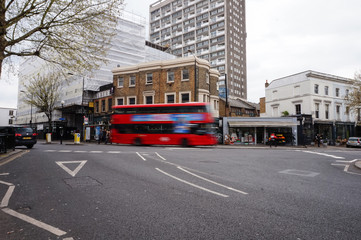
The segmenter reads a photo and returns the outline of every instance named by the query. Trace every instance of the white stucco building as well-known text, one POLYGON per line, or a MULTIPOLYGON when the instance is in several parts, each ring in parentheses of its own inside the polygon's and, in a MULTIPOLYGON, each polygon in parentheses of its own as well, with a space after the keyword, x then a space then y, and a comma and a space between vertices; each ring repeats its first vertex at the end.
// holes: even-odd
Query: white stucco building
POLYGON ((12 108, 10 108, 0 107, 0 126, 9 126, 14 124, 15 123, 16 109, 12 108))
POLYGON ((273 80, 270 84, 266 84, 265 97, 265 113, 261 114, 262 117, 279 117, 285 115, 286 110, 289 115, 308 115, 312 116, 313 124, 313 134, 322 134, 326 139, 346 138, 353 135, 355 130, 355 125, 357 121, 357 114, 353 113, 346 105, 344 98, 352 89, 351 79, 336 76, 309 70, 289 76, 273 80))

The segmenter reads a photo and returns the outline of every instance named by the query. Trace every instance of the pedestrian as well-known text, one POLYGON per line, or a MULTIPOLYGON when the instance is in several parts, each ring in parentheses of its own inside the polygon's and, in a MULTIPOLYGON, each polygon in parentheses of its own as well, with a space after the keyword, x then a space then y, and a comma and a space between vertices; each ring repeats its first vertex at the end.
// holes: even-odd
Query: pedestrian
POLYGON ((101 131, 99 131, 98 142, 99 145, 102 140, 103 136, 103 132, 101 131))
POLYGON ((320 147, 321 139, 320 134, 317 134, 316 137, 316 139, 318 147, 320 147))
POLYGON ((105 143, 106 144, 109 142, 110 138, 110 133, 109 128, 107 131, 106 129, 105 143))
POLYGON ((273 144, 276 148, 277 147, 277 143, 276 136, 273 132, 270 136, 270 148, 271 148, 273 144))

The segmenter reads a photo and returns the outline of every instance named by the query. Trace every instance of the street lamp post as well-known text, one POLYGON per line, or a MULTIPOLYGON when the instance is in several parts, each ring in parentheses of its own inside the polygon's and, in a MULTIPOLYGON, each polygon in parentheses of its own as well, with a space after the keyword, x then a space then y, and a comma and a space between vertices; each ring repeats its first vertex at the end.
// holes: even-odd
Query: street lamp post
POLYGON ((189 49, 188 52, 189 53, 193 55, 194 57, 194 101, 197 102, 198 102, 197 84, 197 60, 196 56, 193 52, 193 51, 189 49))
POLYGON ((65 102, 64 101, 63 99, 61 102, 61 119, 60 134, 60 144, 62 144, 62 140, 64 132, 63 119, 63 106, 65 102))

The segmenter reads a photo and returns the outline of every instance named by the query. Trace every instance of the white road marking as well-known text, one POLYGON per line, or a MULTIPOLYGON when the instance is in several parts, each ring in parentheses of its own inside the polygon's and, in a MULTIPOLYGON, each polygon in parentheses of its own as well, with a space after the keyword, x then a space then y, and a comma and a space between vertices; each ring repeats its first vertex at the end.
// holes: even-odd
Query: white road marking
POLYGON ((74 238, 70 237, 68 238, 63 238, 63 240, 74 240, 74 238))
POLYGON ((302 152, 314 154, 320 155, 333 158, 338 159, 346 159, 343 157, 341 157, 333 155, 322 153, 310 151, 302 151, 302 152))
POLYGON ((319 175, 319 173, 310 171, 299 170, 295 169, 285 169, 287 170, 279 171, 279 173, 286 174, 301 176, 311 177, 315 177, 315 176, 319 175))
POLYGON ((355 159, 353 160, 348 161, 346 160, 336 160, 336 162, 350 163, 352 163, 357 161, 360 159, 355 159))
POLYGON ((156 170, 170 177, 179 181, 187 184, 196 188, 200 189, 204 191, 209 192, 216 195, 224 197, 229 197, 228 195, 222 194, 208 189, 195 184, 189 182, 174 176, 161 170, 158 168, 156 168, 156 170))
POLYGON ((87 161, 88 160, 84 160, 80 161, 57 161, 56 164, 57 164, 68 173, 73 177, 76 175, 85 164, 87 161), (71 163, 71 164, 75 163, 79 163, 78 167, 74 170, 72 171, 63 164, 68 164, 66 163, 71 163))
POLYGON ((116 154, 121 153, 121 151, 109 151, 106 153, 116 154))
POLYGON ((90 151, 90 153, 103 153, 103 151, 90 151))
POLYGON ((194 176, 203 180, 214 184, 225 188, 232 191, 247 195, 248 193, 238 190, 216 182, 203 177, 193 173, 189 171, 184 169, 181 167, 176 167, 179 169, 185 172, 194 176))
POLYGON ((5 176, 9 175, 9 173, 1 173, 0 176, 5 176))
POLYGON ((146 161, 146 159, 138 152, 135 153, 143 160, 146 161))
POLYGON ((47 224, 30 217, 23 214, 17 212, 11 209, 7 208, 3 208, 2 211, 10 215, 20 219, 31 224, 50 232, 58 236, 61 236, 66 234, 66 232, 61 230, 60 229, 47 224))
POLYGON ((76 150, 78 151, 74 151, 74 153, 87 153, 87 151, 81 150, 76 150))
POLYGON ((358 175, 360 175, 361 177, 361 174, 348 171, 350 165, 346 164, 336 163, 331 163, 331 165, 336 166, 344 166, 344 172, 351 174, 358 175))
POLYGON ((4 197, 1 202, 0 207, 1 208, 7 207, 11 196, 15 188, 15 187, 16 186, 13 185, 9 186, 9 187, 4 197))
POLYGON ((166 161, 166 159, 156 152, 155 152, 158 157, 165 161, 166 161))
POLYGON ((71 150, 59 150, 58 152, 66 153, 71 152, 73 151, 71 150))
POLYGON ((44 150, 44 152, 56 152, 58 150, 44 150))

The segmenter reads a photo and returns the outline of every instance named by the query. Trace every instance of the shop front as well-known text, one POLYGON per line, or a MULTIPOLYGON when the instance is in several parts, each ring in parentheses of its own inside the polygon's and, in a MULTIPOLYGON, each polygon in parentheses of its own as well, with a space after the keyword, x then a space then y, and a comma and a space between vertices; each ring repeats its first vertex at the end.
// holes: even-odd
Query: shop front
POLYGON ((269 137, 273 132, 280 138, 285 139, 280 143, 288 145, 297 145, 297 127, 298 123, 296 117, 268 118, 251 118, 229 117, 225 117, 223 120, 223 138, 230 142, 232 144, 253 145, 262 144, 268 144, 269 137))

